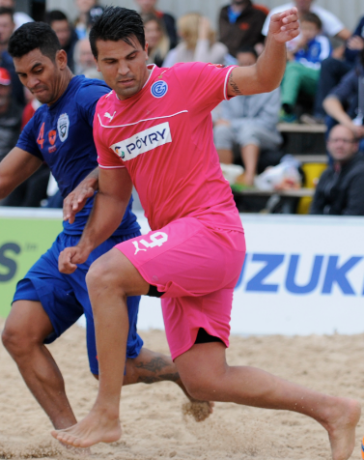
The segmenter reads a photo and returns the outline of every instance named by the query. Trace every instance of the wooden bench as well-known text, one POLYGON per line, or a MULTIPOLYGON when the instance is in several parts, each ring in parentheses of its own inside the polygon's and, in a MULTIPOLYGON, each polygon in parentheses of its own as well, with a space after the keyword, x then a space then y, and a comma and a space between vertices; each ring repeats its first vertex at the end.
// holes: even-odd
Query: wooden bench
POLYGON ((317 152, 325 152, 326 148, 325 141, 326 125, 310 125, 295 123, 279 123, 277 127, 284 139, 284 143, 283 148, 287 153, 304 155, 305 154, 313 154, 317 152))

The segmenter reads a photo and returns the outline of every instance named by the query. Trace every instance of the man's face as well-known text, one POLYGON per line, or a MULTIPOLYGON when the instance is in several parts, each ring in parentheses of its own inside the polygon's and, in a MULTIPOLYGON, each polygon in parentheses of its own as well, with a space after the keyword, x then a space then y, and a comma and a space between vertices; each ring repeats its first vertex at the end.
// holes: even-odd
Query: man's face
POLYGON ((312 4, 313 0, 295 0, 296 6, 298 10, 300 13, 305 12, 309 12, 312 4))
POLYGON ((358 144, 354 137, 353 133, 349 128, 339 125, 337 125, 331 130, 327 144, 328 150, 334 160, 338 162, 345 162, 349 160, 357 153, 358 149, 358 144))
POLYGON ((320 32, 320 31, 316 24, 306 21, 301 21, 300 26, 302 36, 308 41, 306 42, 308 42, 314 39, 320 32))
POLYGON ((15 1, 11 0, 0 0, 0 7, 2 7, 14 9, 15 7, 15 1))
POLYGON ((47 104, 51 104, 59 97, 59 93, 62 71, 67 65, 67 56, 64 50, 58 51, 54 62, 48 57, 42 54, 39 49, 35 49, 27 54, 20 58, 14 58, 15 69, 19 77, 22 84, 42 103, 47 104))
POLYGON ((157 21, 153 20, 151 20, 146 23, 145 24, 145 35, 146 41, 147 41, 150 48, 154 48, 159 42, 162 36, 162 31, 157 21))
POLYGON ((56 34, 62 48, 66 47, 69 42, 71 35, 71 31, 69 23, 67 20, 56 20, 51 23, 51 27, 56 34))
POLYGON ((248 52, 238 52, 236 58, 237 56, 238 65, 243 67, 246 66, 250 66, 255 64, 257 60, 256 56, 252 53, 248 52))
POLYGON ((96 64, 92 53, 90 43, 88 39, 83 39, 78 42, 78 45, 79 59, 78 63, 82 69, 95 68, 96 64))
POLYGON ((0 109, 8 105, 10 101, 12 88, 11 90, 11 85, 4 85, 0 84, 0 109))
POLYGON ((156 6, 157 0, 135 0, 139 7, 141 11, 141 12, 145 14, 153 12, 156 6))
POLYGON ((2 14, 4 15, 0 15, 0 45, 7 45, 12 34, 15 26, 13 21, 11 17, 7 14, 2 14))
POLYGON ((97 63, 98 69, 102 74, 106 83, 114 90, 120 99, 127 99, 140 91, 143 87, 148 77, 148 70, 146 64, 148 57, 148 44, 144 50, 135 36, 131 36, 129 39, 132 45, 120 40, 116 42, 110 41, 97 40, 96 44, 98 52, 97 63))

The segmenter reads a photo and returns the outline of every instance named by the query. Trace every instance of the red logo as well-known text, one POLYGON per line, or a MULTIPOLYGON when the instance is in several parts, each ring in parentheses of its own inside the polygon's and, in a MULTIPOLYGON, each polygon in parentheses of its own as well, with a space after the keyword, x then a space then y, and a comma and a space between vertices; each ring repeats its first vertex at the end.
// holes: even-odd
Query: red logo
POLYGON ((48 135, 49 139, 49 143, 53 146, 55 144, 56 138, 56 132, 55 130, 51 130, 48 135))
POLYGON ((242 30, 246 31, 250 29, 250 24, 248 23, 241 23, 239 26, 241 30, 242 30))

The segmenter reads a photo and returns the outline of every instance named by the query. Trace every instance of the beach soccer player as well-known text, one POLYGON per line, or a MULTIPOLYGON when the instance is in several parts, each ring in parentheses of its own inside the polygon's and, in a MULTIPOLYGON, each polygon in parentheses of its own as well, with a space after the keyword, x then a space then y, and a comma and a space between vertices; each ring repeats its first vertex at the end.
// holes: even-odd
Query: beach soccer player
POLYGON ((175 65, 169 69, 146 65, 148 47, 145 43, 143 23, 136 12, 122 8, 107 8, 90 31, 91 46, 105 80, 113 91, 98 101, 94 125, 94 136, 99 156, 99 192, 95 200, 93 211, 78 245, 64 250, 59 259, 60 271, 72 274, 95 247, 114 231, 124 211, 133 182, 137 189, 152 231, 147 234, 119 244, 92 264, 87 276, 87 283, 95 320, 100 373, 99 392, 90 414, 75 426, 65 430, 53 431, 52 435, 66 444, 85 447, 100 442, 111 442, 120 438, 119 406, 128 331, 127 318, 127 298, 134 295, 155 295, 161 297, 166 334, 173 360, 188 391, 197 398, 274 409, 292 410, 312 417, 328 430, 333 460, 347 460, 354 448, 355 427, 360 417, 360 405, 353 400, 328 396, 299 386, 252 367, 227 366, 225 354, 229 338, 233 291, 241 271, 245 253, 244 233, 229 185, 223 178, 212 136, 211 110, 223 100, 237 95, 271 91, 279 85, 284 73, 286 58, 285 42, 299 35, 297 12, 294 8, 272 17, 265 50, 255 65, 248 67, 224 67, 195 62, 175 65))
MULTIPOLYGON (((35 264, 18 284, 10 313, 3 332, 3 343, 15 360, 26 383, 56 428, 63 428, 75 424, 76 420, 66 395, 62 375, 45 344, 55 340, 85 312, 87 326, 87 347, 91 372, 97 376, 98 369, 93 316, 86 285, 85 276, 92 262, 117 244, 140 235, 139 226, 131 209, 130 195, 127 200, 124 216, 110 238, 92 252, 76 273, 71 276, 61 274, 58 269, 58 256, 65 247, 75 245, 79 239, 92 208, 94 190, 97 186, 97 155, 92 133, 94 114, 97 101, 101 96, 110 93, 110 89, 101 80, 90 80, 82 76, 73 76, 67 65, 67 55, 61 48, 56 35, 48 25, 36 22, 25 24, 14 33, 10 41, 9 51, 14 59, 16 70, 22 82, 43 104, 25 127, 16 146, 0 164, 0 198, 4 197, 40 167, 44 160, 49 165, 64 198, 78 186, 77 196, 84 193, 90 197, 72 225, 64 221, 64 229, 52 246, 35 264)), ((138 296, 128 298, 128 317, 129 331, 125 355, 127 358, 125 384, 166 380, 180 381, 174 364, 169 357, 142 348, 143 343, 136 330, 139 300, 138 296)))

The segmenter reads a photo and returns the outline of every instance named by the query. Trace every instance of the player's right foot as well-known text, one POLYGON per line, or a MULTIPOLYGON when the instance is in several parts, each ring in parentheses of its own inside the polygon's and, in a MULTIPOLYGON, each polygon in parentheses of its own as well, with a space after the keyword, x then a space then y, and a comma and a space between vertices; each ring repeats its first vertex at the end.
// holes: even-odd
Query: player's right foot
POLYGON ((332 460, 347 460, 351 455, 355 446, 355 428, 359 421, 361 413, 361 408, 359 403, 355 400, 343 398, 336 398, 337 403, 331 414, 328 418, 328 423, 324 425, 328 432, 332 453, 332 460))

